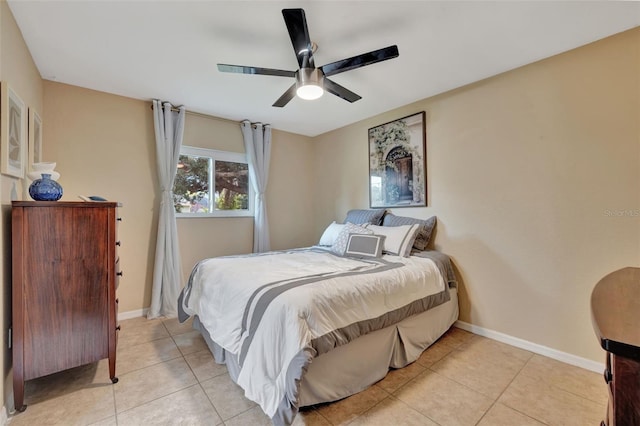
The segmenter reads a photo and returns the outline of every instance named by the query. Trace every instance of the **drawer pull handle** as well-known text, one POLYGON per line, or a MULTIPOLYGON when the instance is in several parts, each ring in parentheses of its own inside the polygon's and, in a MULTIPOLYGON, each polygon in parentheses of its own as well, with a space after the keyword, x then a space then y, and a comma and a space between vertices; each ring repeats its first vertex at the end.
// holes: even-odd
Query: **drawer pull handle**
POLYGON ((120 222, 122 221, 122 217, 117 217, 117 219, 116 220, 120 222))
POLYGON ((116 298, 115 303, 118 304, 119 304, 119 300, 120 299, 116 298))
POLYGON ((116 275, 121 277, 123 276, 123 272, 121 271, 120 271, 116 273, 116 275))
POLYGON ((121 330, 121 326, 119 324, 116 328, 117 331, 120 331, 121 330))
POLYGON ((121 242, 120 241, 116 241, 116 246, 121 246, 121 242))
POLYGON ((610 370, 608 369, 607 368, 604 372, 604 379, 607 384, 611 383, 612 379, 612 374, 610 370))

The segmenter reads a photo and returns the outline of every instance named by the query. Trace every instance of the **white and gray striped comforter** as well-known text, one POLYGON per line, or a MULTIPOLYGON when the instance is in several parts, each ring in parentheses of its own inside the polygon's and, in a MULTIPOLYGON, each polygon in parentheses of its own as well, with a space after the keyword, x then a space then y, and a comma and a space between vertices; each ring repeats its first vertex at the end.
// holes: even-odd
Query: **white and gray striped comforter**
POLYGON ((363 260, 336 256, 324 250, 311 248, 254 255, 215 258, 202 261, 194 269, 181 297, 184 312, 198 317, 214 342, 238 357, 241 369, 236 382, 244 389, 246 397, 256 402, 275 423, 288 423, 297 410, 298 381, 312 358, 370 331, 380 329, 449 300, 448 285, 432 259, 413 256, 407 258, 385 255, 380 259, 363 260), (277 421, 283 409, 293 411, 277 421))

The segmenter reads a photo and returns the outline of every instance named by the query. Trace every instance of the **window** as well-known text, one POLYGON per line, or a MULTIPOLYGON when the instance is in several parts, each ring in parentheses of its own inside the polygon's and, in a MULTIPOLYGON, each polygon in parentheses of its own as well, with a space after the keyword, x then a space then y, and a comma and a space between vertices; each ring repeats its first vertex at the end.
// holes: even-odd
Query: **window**
POLYGON ((177 217, 198 217, 253 216, 254 195, 249 180, 249 169, 245 154, 182 146, 173 190, 174 196, 174 205, 177 217))

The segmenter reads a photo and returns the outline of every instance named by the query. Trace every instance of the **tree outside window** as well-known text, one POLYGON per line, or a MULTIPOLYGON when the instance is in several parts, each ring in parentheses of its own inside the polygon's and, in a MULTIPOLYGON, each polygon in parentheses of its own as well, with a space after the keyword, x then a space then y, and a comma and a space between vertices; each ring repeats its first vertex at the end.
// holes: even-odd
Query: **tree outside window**
POLYGON ((174 184, 174 206, 178 217, 245 216, 253 216, 253 210, 251 201, 252 195, 249 179, 249 168, 244 154, 224 152, 190 147, 182 147, 174 184))

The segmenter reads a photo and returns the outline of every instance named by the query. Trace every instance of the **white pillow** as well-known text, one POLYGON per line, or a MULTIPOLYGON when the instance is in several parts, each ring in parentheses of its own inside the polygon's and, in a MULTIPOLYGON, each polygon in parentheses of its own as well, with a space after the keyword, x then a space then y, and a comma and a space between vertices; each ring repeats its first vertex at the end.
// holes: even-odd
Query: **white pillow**
POLYGON ((391 227, 378 226, 374 225, 367 225, 367 229, 372 230, 375 235, 381 235, 385 236, 384 242, 383 251, 389 254, 405 257, 409 256, 418 231, 421 225, 417 224, 412 225, 407 225, 391 227))
POLYGON ((331 251, 339 256, 343 256, 345 253, 350 234, 373 234, 373 231, 369 230, 364 227, 356 225, 351 223, 347 223, 341 231, 331 247, 331 251))
POLYGON ((325 230, 320 239, 318 245, 323 246, 332 246, 339 234, 345 226, 344 224, 339 224, 333 221, 325 230))

